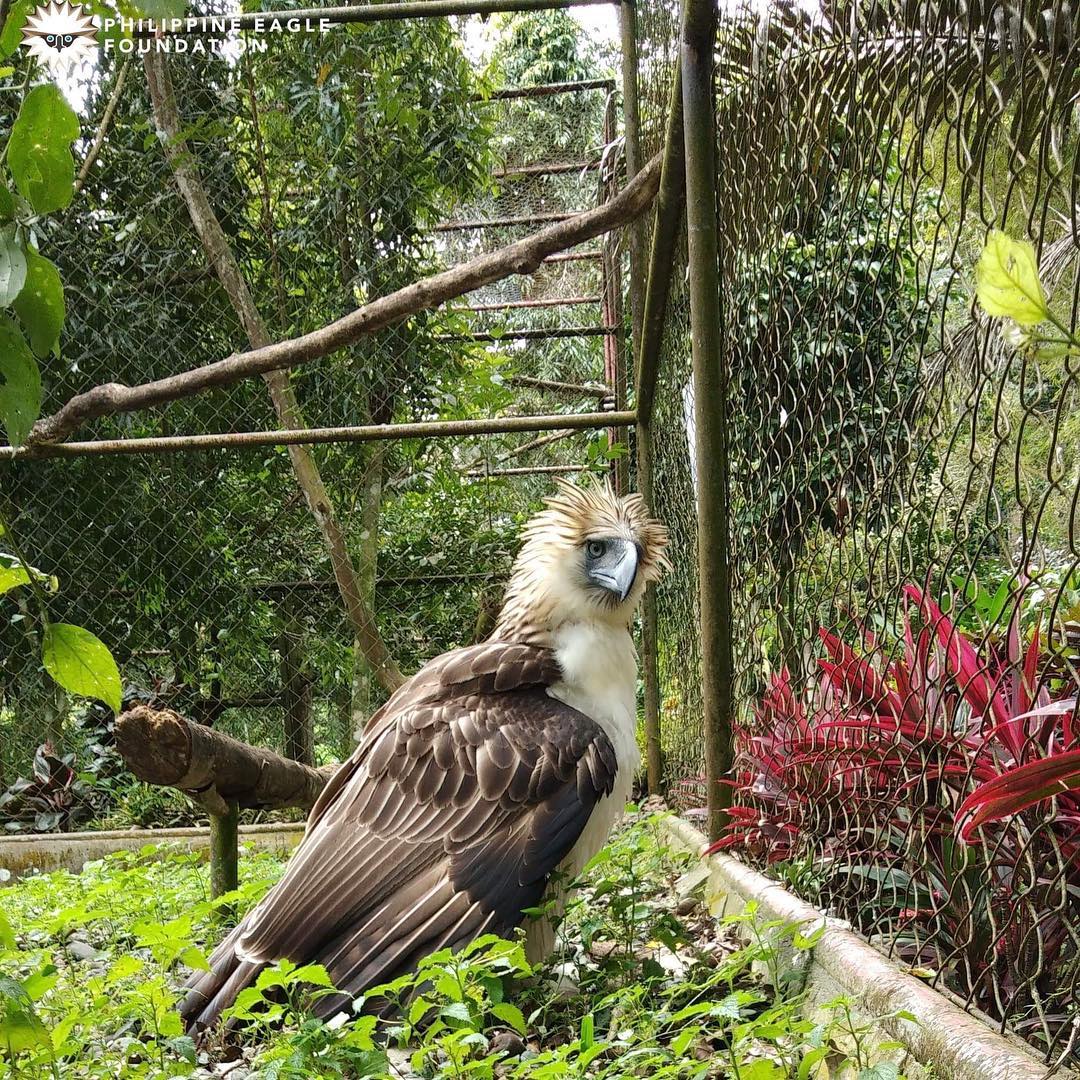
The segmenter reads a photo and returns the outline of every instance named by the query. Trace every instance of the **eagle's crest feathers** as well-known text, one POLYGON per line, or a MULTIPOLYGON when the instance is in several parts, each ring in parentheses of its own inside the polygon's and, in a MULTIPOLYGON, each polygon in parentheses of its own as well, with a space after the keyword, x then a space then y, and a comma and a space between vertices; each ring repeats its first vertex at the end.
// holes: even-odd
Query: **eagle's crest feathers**
POLYGON ((550 633, 564 623, 594 617, 627 626, 647 584, 657 580, 670 565, 665 555, 668 538, 666 527, 650 516, 644 498, 638 493, 618 497, 607 482, 579 485, 560 479, 557 492, 545 500, 546 509, 532 518, 523 531, 524 543, 516 559, 506 598, 493 638, 528 641, 543 644, 550 633), (634 586, 623 600, 582 587, 573 553, 592 539, 627 539, 637 546, 639 561, 634 586))

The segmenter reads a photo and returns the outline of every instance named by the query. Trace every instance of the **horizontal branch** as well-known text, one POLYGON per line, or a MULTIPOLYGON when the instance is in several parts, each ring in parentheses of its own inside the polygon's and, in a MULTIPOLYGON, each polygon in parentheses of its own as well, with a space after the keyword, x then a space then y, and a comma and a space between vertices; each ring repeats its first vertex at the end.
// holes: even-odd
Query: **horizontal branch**
POLYGON ((507 12, 538 11, 610 4, 616 0, 407 0, 407 2, 373 3, 315 8, 248 11, 226 16, 207 16, 178 19, 181 25, 178 31, 173 29, 169 20, 142 20, 135 30, 134 37, 150 37, 159 25, 167 36, 178 33, 208 36, 221 32, 221 23, 225 23, 228 30, 258 30, 266 27, 273 21, 296 20, 303 26, 317 27, 322 21, 332 25, 394 21, 408 19, 491 14, 507 12))
POLYGON ((480 101, 497 100, 508 100, 526 98, 534 98, 602 89, 614 92, 615 84, 613 79, 593 79, 568 81, 507 88, 476 99, 480 101))
POLYGON ((507 376, 504 380, 508 385, 546 391, 556 394, 561 394, 573 397, 592 397, 600 400, 613 399, 615 393, 611 388, 599 383, 585 384, 577 384, 519 375, 507 376))
POLYGON ((433 227, 431 232, 440 233, 480 230, 490 228, 507 228, 517 226, 533 225, 570 220, 576 215, 574 211, 568 212, 547 212, 530 215, 510 216, 501 218, 477 219, 453 222, 444 222, 433 227))
POLYGON ((659 185, 660 159, 658 155, 616 196, 600 206, 547 227, 526 238, 409 285, 376 300, 311 333, 230 356, 223 360, 133 387, 115 383, 101 385, 71 399, 58 413, 37 422, 28 440, 29 444, 60 442, 90 420, 152 407, 232 384, 243 379, 304 364, 334 352, 370 334, 454 298, 510 276, 534 273, 547 257, 583 243, 637 218, 651 205, 659 185))
POLYGON ((347 427, 315 428, 154 437, 47 444, 14 448, 0 446, 0 460, 128 454, 152 454, 275 446, 294 446, 403 440, 413 438, 459 438, 471 436, 566 429, 571 431, 632 426, 637 420, 633 411, 559 414, 540 416, 519 416, 471 420, 436 421, 347 427))
POLYGON ((492 174, 495 179, 506 179, 536 176, 561 175, 593 171, 598 170, 601 166, 600 159, 594 160, 581 160, 566 162, 541 162, 507 167, 495 170, 492 174))
POLYGON ((154 785, 173 787, 185 792, 213 813, 221 812, 221 803, 236 802, 240 807, 265 809, 291 807, 309 810, 338 766, 309 767, 264 748, 252 746, 205 726, 193 723, 172 710, 137 706, 116 718, 116 745, 129 770, 141 780, 154 785))
POLYGON ((600 326, 579 326, 538 329, 507 329, 497 333, 489 332, 479 332, 467 334, 458 334, 438 335, 435 339, 442 342, 459 341, 466 341, 482 343, 493 343, 512 340, 548 340, 614 336, 623 329, 617 325, 602 325, 600 326))
POLYGON ((510 476, 540 475, 588 472, 593 467, 585 465, 547 465, 542 466, 483 469, 473 469, 464 473, 465 476, 474 479, 480 479, 510 476))
POLYGON ((495 302, 472 305, 464 309, 469 312, 476 313, 492 312, 517 309, 547 309, 571 306, 598 305, 604 301, 602 296, 568 296, 561 298, 531 299, 495 302))

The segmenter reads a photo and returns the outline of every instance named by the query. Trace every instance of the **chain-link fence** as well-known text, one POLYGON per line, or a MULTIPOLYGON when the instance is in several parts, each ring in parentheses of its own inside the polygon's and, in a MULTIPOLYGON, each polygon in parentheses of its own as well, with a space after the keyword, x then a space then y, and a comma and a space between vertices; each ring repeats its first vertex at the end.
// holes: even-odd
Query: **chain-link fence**
MULTIPOLYGON (((619 184, 618 101, 610 71, 583 55, 566 57, 554 81, 512 85, 471 58, 479 20, 426 18, 265 36, 217 55, 172 53, 165 62, 180 130, 168 130, 168 101, 151 100, 141 58, 107 52, 64 87, 83 112, 82 189, 54 226, 45 221, 39 243, 59 268, 69 302, 62 361, 46 363, 44 415, 100 382, 140 384, 218 360, 259 341, 296 337, 432 272, 508 243, 610 197, 619 184), (174 174, 192 165, 262 322, 254 337, 201 243, 174 174)), ((612 430, 563 430, 551 424, 537 432, 457 438, 88 456, 3 463, 5 496, 21 546, 60 586, 49 602, 54 617, 93 629, 118 657, 129 698, 146 697, 251 742, 321 763, 348 754, 355 732, 398 680, 438 653, 490 633, 521 523, 560 474, 612 468, 612 430)), ((108 440, 608 411, 625 402, 621 246, 603 236, 516 277, 399 323, 280 381, 252 379, 162 407, 94 421, 77 438, 108 440)), ((23 607, 3 628, 0 790, 16 785, 1 809, 8 829, 67 828, 104 822, 174 823, 191 812, 184 802, 126 782, 111 744, 111 718, 103 707, 72 710, 41 669, 39 629, 27 597, 11 594, 23 607)), ((534 14, 543 48, 544 21, 569 17, 534 14)))
MULTIPOLYGON (((974 267, 991 225, 1035 244, 1051 308, 1066 329, 1077 321, 1077 16, 1071 7, 874 4, 722 13, 716 79, 722 366, 728 409, 730 550, 714 554, 731 565, 737 760, 732 818, 722 840, 838 914, 913 970, 1058 1056, 1072 1047, 1078 957, 1075 771, 1041 800, 959 837, 961 805, 982 783, 1072 753, 1080 611, 1080 447, 1076 355, 982 315, 973 303, 974 267)), ((69 300, 62 364, 48 366, 45 413, 98 382, 142 383, 325 325, 371 299, 598 202, 618 183, 620 119, 612 73, 579 57, 543 56, 543 78, 488 82, 470 59, 470 23, 422 19, 275 37, 256 49, 168 59, 176 124, 149 94, 141 60, 110 54, 71 93, 85 103, 81 191, 37 239, 60 268, 69 300), (206 254, 173 178, 193 171, 259 314, 255 324, 206 254)), ((118 654, 130 688, 242 737, 321 761, 347 752, 354 731, 400 677, 443 649, 481 637, 491 627, 518 526, 559 472, 608 469, 613 433, 550 428, 519 434, 28 460, 2 463, 16 533, 37 564, 60 581, 54 613, 95 630, 118 654)), ((79 437, 106 440, 596 411, 626 403, 624 251, 614 236, 551 258, 534 276, 509 279, 372 335, 279 381, 247 380, 158 408, 92 422, 79 437)), ((673 264, 653 423, 656 508, 671 530, 673 572, 657 593, 661 728, 668 790, 691 809, 705 796, 693 387, 686 244, 673 264)), ((26 775, 39 742, 74 755, 82 789, 4 806, 17 826, 66 827, 89 818, 162 821, 162 810, 109 766, 108 715, 71 712, 40 672, 36 622, 21 610, 5 625, 0 781, 26 775)), ((679 11, 668 2, 638 6, 641 158, 660 151, 679 54, 679 11)))
MULTIPOLYGON (((779 872, 803 895, 838 914, 916 973, 1012 1027, 1053 1057, 1069 1052, 1075 1032, 1080 882, 1074 779, 1042 784, 1042 802, 958 838, 961 805, 977 786, 1025 765, 1037 771, 1075 746, 1080 578, 1080 446, 1076 357, 981 313, 973 302, 976 264, 991 225, 1035 245, 1051 308, 1067 328, 1075 324, 1078 286, 1076 180, 1077 23, 1071 5, 827 4, 812 15, 796 5, 721 15, 716 88, 722 353, 728 388, 736 744, 735 811, 721 843, 779 872)), ((657 502, 674 535, 676 574, 659 593, 662 717, 669 789, 686 805, 700 804, 704 788, 699 691, 693 405, 683 267, 675 275, 655 422, 657 502)), ((645 102, 655 145, 671 83, 675 14, 661 9, 642 19, 645 102)))

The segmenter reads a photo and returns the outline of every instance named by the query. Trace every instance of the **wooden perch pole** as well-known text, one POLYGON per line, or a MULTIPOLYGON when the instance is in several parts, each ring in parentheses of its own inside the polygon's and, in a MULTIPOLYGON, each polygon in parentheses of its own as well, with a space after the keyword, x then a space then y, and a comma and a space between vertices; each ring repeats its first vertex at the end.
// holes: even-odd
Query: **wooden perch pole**
POLYGON ((238 842, 239 809, 236 802, 228 802, 225 814, 210 813, 210 841, 211 897, 218 897, 235 890, 239 884, 238 861, 239 857, 238 842))
POLYGON ((158 406, 253 377, 314 361, 419 312, 513 275, 534 273, 548 258, 637 218, 649 208, 659 187, 661 160, 658 155, 615 197, 600 206, 543 229, 526 238, 409 285, 362 306, 326 326, 299 337, 251 349, 204 366, 132 387, 117 383, 102 384, 70 399, 58 412, 37 422, 26 444, 61 442, 92 419, 158 406))
POLYGON ((242 808, 269 809, 296 807, 309 811, 325 785, 337 770, 337 766, 312 767, 292 760, 267 749, 255 747, 206 726, 196 724, 172 710, 139 705, 118 716, 115 729, 117 748, 131 772, 139 779, 157 786, 167 786, 183 791, 210 812, 225 817, 230 803, 242 808))

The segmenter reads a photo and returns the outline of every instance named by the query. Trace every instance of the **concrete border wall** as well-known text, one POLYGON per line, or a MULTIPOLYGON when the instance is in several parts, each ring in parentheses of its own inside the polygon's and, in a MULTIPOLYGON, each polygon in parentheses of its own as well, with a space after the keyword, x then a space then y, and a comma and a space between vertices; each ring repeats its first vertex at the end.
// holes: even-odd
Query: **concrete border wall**
MULTIPOLYGON (((779 921, 796 925, 804 936, 822 930, 816 944, 807 951, 790 950, 778 960, 790 978, 799 980, 807 992, 810 1011, 841 995, 857 1001, 861 1017, 880 1026, 882 1039, 902 1043, 906 1051, 902 1065, 909 1076, 923 1074, 953 1080, 1044 1080, 1049 1066, 1021 1039, 1003 1033, 903 969, 855 934, 841 921, 832 919, 789 893, 784 887, 728 855, 716 854, 705 858, 710 872, 704 888, 711 913, 718 916, 742 913, 748 901, 757 901, 759 922, 779 921), (895 1018, 899 1010, 912 1014, 918 1022, 895 1018)), ((664 820, 665 831, 675 847, 701 853, 707 839, 689 823, 672 815, 664 820)), ((1053 1073, 1060 1080, 1077 1080, 1076 1073, 1064 1068, 1053 1073)))
MULTIPOLYGON (((10 872, 9 884, 32 871, 46 872, 62 868, 76 873, 88 862, 118 851, 137 851, 146 845, 169 843, 190 851, 208 852, 209 846, 209 828, 175 828, 171 829, 139 829, 93 832, 19 835, 0 837, 0 868, 10 872)), ((239 842, 260 850, 289 853, 303 835, 304 823, 288 824, 269 823, 239 827, 239 842)))

